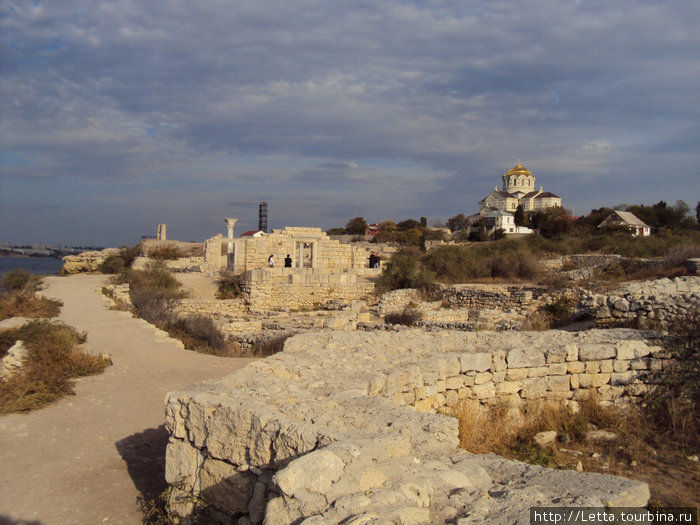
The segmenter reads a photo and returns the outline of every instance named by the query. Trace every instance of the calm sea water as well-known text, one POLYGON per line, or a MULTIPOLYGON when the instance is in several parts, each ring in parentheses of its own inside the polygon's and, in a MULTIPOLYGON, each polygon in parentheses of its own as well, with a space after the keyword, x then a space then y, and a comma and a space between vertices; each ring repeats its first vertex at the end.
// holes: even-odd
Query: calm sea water
POLYGON ((59 259, 47 257, 0 257, 0 277, 12 269, 21 268, 32 274, 46 274, 53 275, 58 274, 63 265, 63 261, 59 259))

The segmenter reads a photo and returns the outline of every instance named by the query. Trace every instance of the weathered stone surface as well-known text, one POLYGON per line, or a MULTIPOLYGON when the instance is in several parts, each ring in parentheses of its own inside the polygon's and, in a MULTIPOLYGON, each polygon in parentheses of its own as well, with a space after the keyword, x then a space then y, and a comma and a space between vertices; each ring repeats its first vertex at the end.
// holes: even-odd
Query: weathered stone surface
POLYGON ((614 346, 607 344, 585 344, 580 346, 579 351, 579 358, 583 361, 599 360, 612 358, 616 356, 616 350, 614 346))
POLYGON ((545 351, 529 355, 523 348, 583 347, 589 345, 615 349, 621 338, 636 337, 629 331, 605 330, 582 333, 557 332, 520 334, 484 332, 474 333, 405 331, 397 332, 331 332, 300 335, 287 340, 284 352, 252 364, 229 377, 169 393, 166 409, 167 425, 172 437, 167 450, 166 476, 173 488, 170 509, 186 517, 188 495, 199 494, 222 516, 244 515, 242 523, 379 523, 378 519, 423 523, 499 523, 521 520, 531 505, 601 505, 603 501, 644 502, 646 485, 616 477, 553 471, 515 463, 490 455, 472 455, 458 449, 458 420, 439 414, 464 397, 491 403, 497 397, 517 404, 524 399, 579 399, 576 380, 598 388, 602 398, 616 400, 624 387, 608 384, 613 376, 618 381, 628 378, 611 373, 571 374, 570 368, 581 361, 545 361, 545 351), (494 371, 494 357, 505 368, 494 371), (468 364, 468 355, 475 356, 476 365, 468 364), (538 377, 523 377, 533 369, 538 377))
POLYGON ((83 252, 77 255, 71 255, 63 257, 64 264, 61 270, 61 274, 72 274, 86 272, 93 272, 98 271, 99 266, 103 263, 106 258, 112 255, 118 255, 121 251, 117 248, 109 248, 99 251, 89 251, 83 252))
POLYGON ((507 363, 509 368, 524 368, 545 366, 545 357, 543 352, 533 348, 517 348, 508 352, 507 363))

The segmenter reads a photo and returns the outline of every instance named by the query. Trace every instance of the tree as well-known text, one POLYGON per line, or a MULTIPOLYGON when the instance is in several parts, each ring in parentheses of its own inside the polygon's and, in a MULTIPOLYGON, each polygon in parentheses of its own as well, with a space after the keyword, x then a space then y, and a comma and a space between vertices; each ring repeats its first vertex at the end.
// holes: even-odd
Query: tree
POLYGON ((448 219, 447 223, 447 227, 453 232, 459 231, 460 230, 469 228, 469 223, 465 215, 461 213, 448 219))
POLYGON ((573 222, 566 210, 560 207, 554 207, 544 210, 535 212, 531 214, 530 218, 533 228, 537 229, 544 238, 551 238, 571 232, 573 229, 573 222))
POLYGON ((421 229, 421 223, 413 219, 407 219, 402 221, 397 224, 397 229, 400 231, 407 231, 416 228, 421 229))
POLYGON ((526 226, 526 222, 524 212, 522 205, 518 205, 515 211, 514 216, 514 222, 516 226, 526 226))
POLYGON ((396 223, 394 221, 390 220, 385 220, 380 223, 379 226, 380 231, 385 232, 392 232, 396 231, 397 227, 396 223))
POLYGON ((696 206, 696 223, 697 221, 700 225, 700 201, 699 201, 696 206))
POLYGON ((425 217, 420 217, 420 225, 422 228, 426 228, 427 226, 427 218, 425 217))
POLYGON ((346 226, 346 232, 349 234, 364 235, 367 227, 367 223, 363 217, 355 217, 348 222, 346 226))

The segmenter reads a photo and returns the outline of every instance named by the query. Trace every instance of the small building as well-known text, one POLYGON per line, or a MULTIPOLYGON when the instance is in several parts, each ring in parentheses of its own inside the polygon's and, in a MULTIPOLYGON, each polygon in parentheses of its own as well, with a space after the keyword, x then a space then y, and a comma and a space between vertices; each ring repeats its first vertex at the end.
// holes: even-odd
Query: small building
POLYGON ((375 224, 368 224, 365 230, 365 235, 368 236, 372 236, 376 235, 380 232, 380 228, 379 224, 373 223, 375 224))
POLYGON ((625 227, 631 232, 633 236, 649 236, 651 232, 651 227, 638 218, 637 216, 630 212, 621 211, 615 210, 596 227, 602 229, 613 227, 625 227))
POLYGON ((263 236, 265 232, 261 230, 250 230, 252 231, 247 231, 241 234, 241 237, 253 237, 258 238, 263 236))

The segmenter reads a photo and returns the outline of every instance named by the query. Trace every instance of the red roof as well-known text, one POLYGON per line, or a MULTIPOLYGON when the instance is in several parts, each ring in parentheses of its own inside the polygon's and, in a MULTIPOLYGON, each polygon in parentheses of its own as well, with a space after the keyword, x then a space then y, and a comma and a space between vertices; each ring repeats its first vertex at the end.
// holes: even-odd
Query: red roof
POLYGON ((252 231, 248 231, 241 234, 241 237, 250 236, 252 236, 257 233, 261 232, 263 230, 250 230, 252 231))

